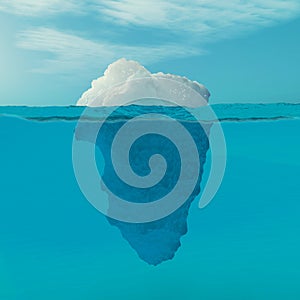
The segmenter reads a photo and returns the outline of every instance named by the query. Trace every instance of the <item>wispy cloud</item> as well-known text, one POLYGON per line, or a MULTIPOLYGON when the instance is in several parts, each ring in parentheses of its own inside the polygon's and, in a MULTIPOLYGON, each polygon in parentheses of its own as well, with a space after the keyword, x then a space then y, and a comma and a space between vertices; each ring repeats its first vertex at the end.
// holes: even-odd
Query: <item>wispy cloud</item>
POLYGON ((160 60, 170 56, 181 56, 198 54, 199 50, 170 44, 150 47, 132 46, 128 46, 120 44, 114 44, 106 42, 98 42, 86 39, 78 36, 43 27, 21 32, 18 37, 18 46, 24 49, 36 51, 42 51, 51 54, 51 58, 44 61, 42 65, 34 71, 43 72, 53 72, 62 74, 81 71, 83 74, 87 68, 104 68, 115 59, 122 57, 138 60, 145 64, 160 60))
POLYGON ((55 15, 66 12, 70 14, 82 14, 86 18, 94 17, 94 22, 99 21, 99 26, 93 25, 90 30, 98 40, 87 39, 84 34, 79 31, 80 26, 76 26, 78 33, 67 33, 74 29, 64 23, 64 29, 56 30, 44 26, 22 31, 18 37, 18 47, 29 50, 47 52, 51 54, 51 58, 44 60, 42 65, 35 70, 46 72, 66 73, 81 69, 83 71, 96 64, 98 68, 103 68, 113 60, 122 56, 140 61, 145 64, 168 58, 201 54, 206 44, 226 38, 231 38, 263 27, 270 26, 295 17, 300 14, 300 0, 233 0, 229 1, 215 0, 196 0, 192 1, 176 0, 172 1, 160 0, 87 0, 80 1, 70 0, 63 1, 59 0, 0 0, 0 10, 12 13, 38 18, 41 24, 43 15, 55 15), (158 39, 155 46, 141 46, 149 43, 149 35, 140 35, 139 41, 134 44, 126 42, 130 39, 130 30, 127 31, 128 37, 114 43, 101 39, 103 29, 108 36, 112 22, 114 30, 126 28, 135 30, 147 28, 154 35, 162 29, 169 34, 164 35, 165 39, 158 39))
POLYGON ((190 34, 197 34, 197 38, 202 37, 206 40, 220 36, 229 36, 238 32, 272 25, 283 20, 290 19, 300 14, 300 0, 233 0, 229 1, 213 0, 196 0, 188 2, 179 0, 175 1, 159 0, 109 0, 107 1, 99 1, 98 10, 112 21, 125 25, 133 25, 164 28, 176 32, 184 32, 190 34))
POLYGON ((70 0, 60 1, 62 0, 0 0, 0 11, 6 12, 19 15, 32 16, 38 16, 51 15, 68 12, 76 13, 77 14, 81 12, 82 8, 82 4, 79 5, 80 1, 70 0))
POLYGON ((240 29, 244 28, 265 26, 281 20, 292 18, 300 13, 300 4, 299 0, 233 0, 229 1, 215 0, 195 0, 193 1, 177 0, 172 1, 166 0, 84 0, 80 1, 72 0, 5 0, 0 0, 0 10, 15 14, 33 16, 42 16, 46 14, 57 14, 65 12, 75 13, 98 14, 100 18, 106 16, 106 21, 119 23, 123 25, 136 25, 140 26, 165 28, 174 31, 179 31, 205 32, 212 30, 227 29, 234 26, 241 26, 240 29))

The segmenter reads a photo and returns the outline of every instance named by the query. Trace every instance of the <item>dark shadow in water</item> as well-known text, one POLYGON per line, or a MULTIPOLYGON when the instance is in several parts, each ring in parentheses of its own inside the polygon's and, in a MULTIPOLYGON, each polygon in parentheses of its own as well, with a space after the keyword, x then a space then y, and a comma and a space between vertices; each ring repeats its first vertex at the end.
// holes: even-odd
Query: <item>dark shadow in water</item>
MULTIPOLYGON (((96 143, 103 157, 104 167, 102 177, 104 183, 112 193, 127 201, 142 203, 158 200, 171 191, 177 182, 181 168, 181 163, 180 154, 174 144, 168 138, 155 134, 149 134, 141 137, 134 142, 129 154, 130 162, 130 166, 135 173, 140 176, 145 176, 150 172, 149 163, 149 158, 155 154, 160 154, 165 158, 167 165, 166 173, 162 180, 156 185, 148 189, 132 187, 123 182, 116 174, 111 161, 111 151, 112 143, 118 130, 125 124, 127 120, 115 120, 104 123, 99 131, 96 143)), ((197 147, 200 163, 200 171, 195 188, 191 191, 191 195, 181 207, 169 215, 159 220, 146 223, 128 223, 107 217, 110 224, 118 227, 122 235, 137 253, 141 259, 152 265, 157 265, 162 262, 173 258, 181 243, 180 238, 187 233, 187 218, 189 209, 192 202, 200 192, 200 185, 207 151, 209 147, 208 137, 205 132, 209 131, 210 125, 203 125, 203 127, 196 121, 180 121, 194 141, 197 147)), ((89 140, 87 126, 77 138, 85 140, 89 140)), ((171 121, 162 120, 162 126, 169 126, 165 123, 171 121)), ((193 158, 191 157, 189 164, 193 164, 193 158)), ((122 153, 122 147, 120 144, 120 153, 122 153)))

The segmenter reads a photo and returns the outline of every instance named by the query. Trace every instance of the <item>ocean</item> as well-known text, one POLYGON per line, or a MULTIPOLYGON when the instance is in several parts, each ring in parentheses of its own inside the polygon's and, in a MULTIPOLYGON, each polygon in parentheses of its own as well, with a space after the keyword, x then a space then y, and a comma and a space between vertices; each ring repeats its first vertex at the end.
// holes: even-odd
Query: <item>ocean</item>
MULTIPOLYGON (((0 300, 75 299, 132 299, 231 299, 255 300, 262 299, 300 299, 300 104, 277 104, 261 105, 247 104, 225 104, 212 106, 221 123, 227 146, 227 165, 222 183, 212 202, 203 209, 199 209, 197 199, 191 204, 187 221, 188 231, 181 238, 181 245, 173 258, 154 266, 142 260, 123 237, 117 227, 111 225, 105 216, 95 209, 84 197, 75 178, 72 162, 72 144, 75 127, 84 107, 0 107, 0 300)), ((130 115, 139 111, 140 106, 123 107, 123 113, 130 115)), ((97 117, 105 117, 112 108, 97 108, 97 117)), ((204 168, 201 190, 208 176, 209 168, 204 168)), ((172 116, 185 120, 185 115, 178 115, 175 109, 172 116)), ((211 155, 208 150, 207 159, 208 163, 211 155)))

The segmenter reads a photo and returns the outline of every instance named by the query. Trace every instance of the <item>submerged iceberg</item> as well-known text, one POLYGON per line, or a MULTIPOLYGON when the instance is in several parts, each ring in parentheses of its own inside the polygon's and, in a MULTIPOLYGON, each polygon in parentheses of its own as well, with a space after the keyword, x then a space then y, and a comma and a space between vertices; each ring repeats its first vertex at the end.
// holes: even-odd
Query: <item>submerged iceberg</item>
MULTIPOLYGON (((175 145, 166 138, 155 134, 147 134, 134 142, 128 154, 130 165, 135 174, 141 177, 150 175, 152 166, 150 162, 151 156, 159 154, 164 158, 167 167, 164 176, 153 188, 135 187, 121 181, 112 162, 112 148, 116 134, 127 121, 125 117, 103 124, 95 142, 91 140, 87 130, 77 131, 77 139, 94 142, 101 152, 104 163, 102 178, 106 189, 114 192, 107 194, 111 204, 115 195, 133 203, 151 203, 163 197, 171 190, 175 188, 179 178, 184 186, 188 186, 194 175, 192 171, 181 178, 180 173, 183 169, 182 164, 184 160, 187 170, 192 170, 195 163, 195 157, 189 154, 188 148, 183 161, 175 145)), ((77 104, 94 107, 101 106, 116 106, 129 95, 129 98, 139 99, 136 104, 146 105, 144 110, 151 113, 163 110, 162 106, 155 105, 173 105, 160 99, 166 99, 165 95, 172 93, 178 95, 175 105, 188 106, 192 107, 206 105, 209 97, 209 91, 202 85, 182 77, 163 73, 152 74, 137 62, 120 59, 108 67, 103 76, 92 82, 92 87, 82 95, 77 104), (169 90, 174 88, 161 78, 170 79, 174 82, 181 82, 181 90, 169 90), (203 101, 192 99, 187 91, 192 90, 200 94, 203 101), (131 81, 144 78, 149 79, 136 86, 131 86, 131 81), (139 100, 141 94, 148 94, 148 99, 139 100)), ((182 126, 187 130, 194 141, 197 149, 197 159, 200 163, 195 185, 182 205, 162 218, 147 222, 127 222, 123 219, 111 218, 109 212, 107 216, 109 223, 119 228, 122 235, 137 253, 141 259, 152 265, 157 265, 162 262, 173 258, 180 245, 180 238, 187 233, 187 217, 191 203, 200 192, 200 184, 207 151, 209 147, 208 135, 210 124, 201 126, 198 122, 181 121, 182 126)), ((169 120, 161 120, 161 127, 169 127, 169 120)), ((121 148, 115 155, 122 157, 124 155, 121 148)), ((145 120, 139 120, 138 128, 142 127, 145 120)), ((132 111, 138 108, 131 106, 132 111)), ((108 211, 116 208, 108 207, 108 211)), ((126 168, 126 165, 121 165, 121 168, 126 168)))

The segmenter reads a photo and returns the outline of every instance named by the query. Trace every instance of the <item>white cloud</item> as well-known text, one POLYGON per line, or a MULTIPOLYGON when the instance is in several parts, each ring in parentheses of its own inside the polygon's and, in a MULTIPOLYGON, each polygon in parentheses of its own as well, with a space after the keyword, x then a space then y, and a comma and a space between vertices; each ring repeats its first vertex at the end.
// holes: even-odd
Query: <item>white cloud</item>
POLYGON ((300 13, 300 0, 233 0, 229 1, 215 0, 196 0, 188 2, 181 0, 170 1, 164 0, 109 0, 107 1, 99 1, 98 10, 112 21, 121 23, 122 24, 164 28, 174 32, 183 32, 191 34, 197 34, 197 38, 201 37, 207 40, 215 39, 218 36, 227 37, 238 32, 271 25, 277 22, 295 17, 300 13))
POLYGON ((172 31, 188 31, 205 33, 222 29, 223 30, 237 26, 243 28, 266 26, 278 21, 293 18, 300 13, 300 0, 233 0, 229 1, 217 0, 196 0, 188 2, 184 0, 114 0, 84 0, 80 1, 72 0, 0 0, 0 10, 15 14, 33 16, 42 16, 46 14, 56 14, 64 12, 94 14, 98 13, 101 17, 105 16, 107 21, 120 23, 124 25, 128 24, 151 27, 156 27, 165 28, 172 31))
POLYGON ((32 16, 39 16, 50 15, 67 12, 80 13, 82 7, 77 1, 73 0, 67 0, 63 1, 59 0, 0 0, 0 11, 2 11, 19 15, 32 16))
POLYGON ((44 61, 37 71, 61 73, 68 73, 75 70, 94 68, 96 63, 98 68, 103 68, 117 58, 124 57, 137 60, 144 64, 154 62, 162 59, 201 54, 206 43, 215 42, 225 38, 231 38, 262 27, 270 26, 295 17, 300 14, 300 0, 233 0, 229 1, 215 0, 197 0, 187 2, 182 0, 94 0, 77 1, 73 0, 17 0, 13 1, 7 0, 0 0, 0 9, 13 13, 37 17, 65 12, 85 14, 86 19, 92 15, 101 17, 101 26, 91 28, 92 32, 101 36, 103 23, 106 36, 110 34, 109 23, 115 23, 122 27, 134 25, 134 29, 144 27, 153 29, 152 34, 156 34, 161 29, 165 30, 165 40, 158 39, 155 46, 146 47, 141 44, 149 44, 149 36, 145 35, 140 36, 140 45, 129 46, 124 39, 114 44, 104 41, 98 42, 75 35, 59 31, 43 27, 23 31, 19 35, 18 43, 19 47, 30 50, 48 52, 53 57, 44 61), (170 32, 170 38, 166 35, 170 32))
POLYGON ((35 70, 41 72, 69 73, 73 71, 80 71, 84 73, 84 69, 90 71, 91 68, 103 68, 117 58, 124 57, 131 59, 135 59, 143 63, 149 63, 161 60, 166 57, 192 55, 200 52, 191 48, 183 47, 179 45, 173 45, 149 46, 145 47, 139 46, 128 46, 120 44, 114 44, 106 42, 98 42, 90 40, 71 34, 64 33, 56 30, 41 27, 21 32, 18 37, 18 46, 23 49, 46 52, 50 53, 54 57, 44 61, 43 65, 35 70))

